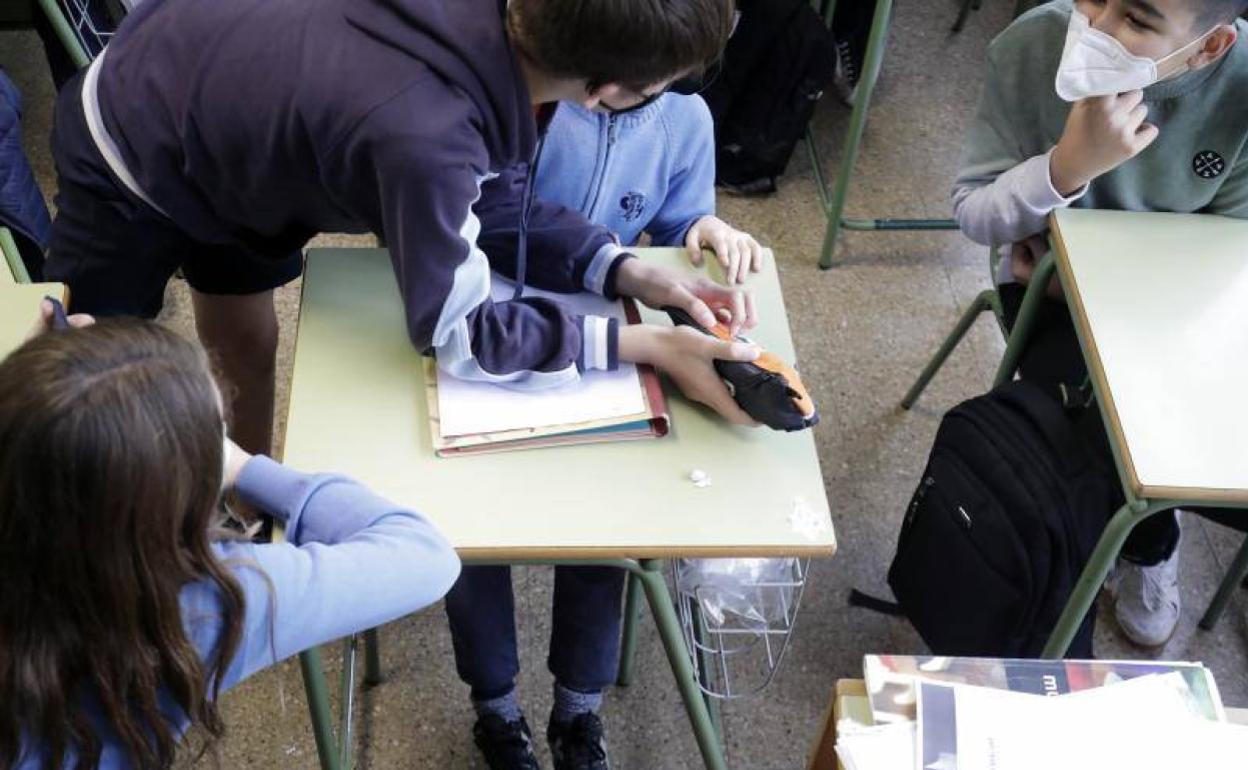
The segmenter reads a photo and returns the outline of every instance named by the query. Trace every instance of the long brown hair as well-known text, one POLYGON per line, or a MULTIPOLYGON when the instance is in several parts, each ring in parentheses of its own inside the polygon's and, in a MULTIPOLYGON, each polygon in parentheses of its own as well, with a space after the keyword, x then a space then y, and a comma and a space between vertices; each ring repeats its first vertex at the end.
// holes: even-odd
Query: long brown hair
POLYGON ((90 714, 96 711, 113 731, 132 766, 145 769, 171 766, 180 738, 161 710, 162 698, 176 704, 208 749, 225 731, 216 703, 223 675, 240 642, 244 599, 240 586, 211 552, 222 474, 222 414, 208 363, 202 348, 151 322, 105 321, 88 328, 47 333, 26 343, 0 363, 0 770, 15 765, 24 750, 43 755, 46 766, 58 768, 72 755, 78 768, 95 768, 103 746, 90 714), (180 590, 191 581, 211 580, 219 597, 221 630, 205 664, 185 631, 179 603, 180 590))

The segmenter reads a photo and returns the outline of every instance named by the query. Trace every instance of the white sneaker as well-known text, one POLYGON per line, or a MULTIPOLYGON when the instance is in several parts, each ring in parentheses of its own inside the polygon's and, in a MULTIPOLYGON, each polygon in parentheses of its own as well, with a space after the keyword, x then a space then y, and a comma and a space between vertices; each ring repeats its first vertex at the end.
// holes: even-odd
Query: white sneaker
POLYGON ((1181 602, 1178 581, 1179 547, 1169 559, 1153 566, 1143 566, 1119 559, 1114 576, 1108 587, 1115 600, 1114 615, 1122 632, 1133 642, 1144 647, 1157 647, 1165 644, 1174 633, 1180 616, 1181 602))

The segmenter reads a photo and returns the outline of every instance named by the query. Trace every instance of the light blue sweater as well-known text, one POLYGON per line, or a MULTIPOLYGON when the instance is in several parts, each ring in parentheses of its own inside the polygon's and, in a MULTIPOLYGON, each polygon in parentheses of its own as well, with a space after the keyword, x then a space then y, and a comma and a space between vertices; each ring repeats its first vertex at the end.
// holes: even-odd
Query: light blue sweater
MULTIPOLYGON (((440 599, 459 575, 460 561, 444 537, 421 515, 387 501, 356 482, 337 476, 304 474, 288 469, 267 457, 256 456, 244 466, 236 485, 242 499, 284 522, 287 542, 259 545, 246 542, 223 542, 212 546, 217 557, 231 568, 245 595, 242 641, 223 678, 222 692, 279 661, 304 650, 400 618, 440 599)), ((186 585, 180 597, 184 626, 200 657, 206 659, 219 639, 219 594, 212 583, 204 581, 186 585)), ((92 715, 104 745, 100 770, 129 768, 112 731, 105 728, 97 710, 92 715)), ((189 727, 186 716, 167 695, 162 696, 162 711, 180 734, 189 727)), ((42 751, 36 748, 17 762, 19 770, 42 768, 42 751)), ((65 767, 73 767, 73 757, 69 757, 65 767)))
POLYGON ((615 232, 624 246, 635 245, 643 231, 650 234, 653 246, 682 245, 689 226, 700 217, 715 213, 715 155, 712 117, 700 96, 667 93, 645 108, 617 115, 591 111, 571 102, 561 102, 546 132, 537 171, 535 193, 538 198, 577 210, 592 222, 615 232))

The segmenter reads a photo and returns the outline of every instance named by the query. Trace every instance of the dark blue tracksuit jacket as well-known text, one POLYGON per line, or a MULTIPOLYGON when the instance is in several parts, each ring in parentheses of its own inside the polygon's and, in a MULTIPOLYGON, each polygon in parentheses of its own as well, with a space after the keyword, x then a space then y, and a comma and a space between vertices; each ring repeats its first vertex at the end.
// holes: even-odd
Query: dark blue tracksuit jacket
MULTIPOLYGON (((528 90, 504 30, 504 9, 494 0, 145 0, 118 30, 102 63, 97 91, 104 124, 138 186, 188 235, 209 243, 235 242, 264 253, 289 254, 318 231, 376 232, 389 246, 406 308, 410 336, 419 350, 436 350, 441 367, 458 376, 531 389, 574 381, 582 369, 615 367, 617 331, 613 320, 571 315, 557 302, 531 298, 495 303, 489 299, 490 268, 512 274, 524 176, 539 138, 528 90)), ((528 283, 550 290, 610 292, 615 270, 623 257, 608 232, 567 209, 535 200, 528 224, 528 283)))

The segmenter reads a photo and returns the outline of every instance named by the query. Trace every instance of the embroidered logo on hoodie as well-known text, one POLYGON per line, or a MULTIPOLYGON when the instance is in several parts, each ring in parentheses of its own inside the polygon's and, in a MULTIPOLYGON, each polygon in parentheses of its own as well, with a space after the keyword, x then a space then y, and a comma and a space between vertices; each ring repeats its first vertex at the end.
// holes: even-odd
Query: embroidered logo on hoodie
POLYGON ((633 221, 640 217, 645 210, 646 206, 646 197, 642 192, 632 191, 621 197, 619 204, 623 212, 623 219, 626 221, 633 221))

